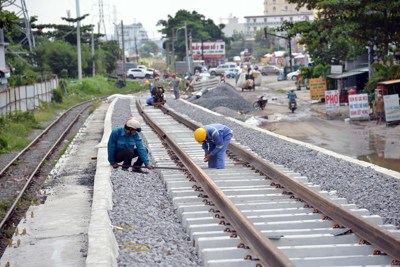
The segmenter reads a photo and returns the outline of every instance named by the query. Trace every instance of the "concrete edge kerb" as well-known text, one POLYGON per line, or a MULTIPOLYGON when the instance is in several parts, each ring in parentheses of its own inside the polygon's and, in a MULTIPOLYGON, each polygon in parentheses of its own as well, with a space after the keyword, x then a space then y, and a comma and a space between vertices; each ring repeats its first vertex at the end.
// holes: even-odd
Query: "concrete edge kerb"
POLYGON ((113 191, 112 184, 110 179, 111 175, 111 169, 108 163, 107 148, 107 141, 112 129, 111 119, 113 110, 118 97, 113 100, 108 109, 104 121, 104 130, 102 140, 96 147, 98 147, 96 171, 93 189, 93 199, 91 215, 88 233, 88 252, 86 262, 86 266, 93 267, 105 266, 103 267, 117 266, 118 249, 118 245, 112 229, 112 225, 109 216, 108 211, 112 209, 112 195, 113 191))
MULTIPOLYGON (((359 160, 343 155, 337 153, 320 147, 300 141, 281 135, 274 133, 264 129, 259 128, 255 126, 247 124, 231 117, 225 117, 225 118, 241 125, 245 127, 253 129, 267 134, 271 136, 276 137, 289 142, 303 146, 336 158, 357 164, 364 167, 369 167, 382 174, 390 176, 397 179, 400 179, 400 173, 395 171, 391 170, 369 163, 359 160)), ((206 112, 210 113, 217 116, 222 116, 222 115, 205 108, 192 103, 183 99, 179 99, 182 101, 197 108, 199 108, 206 112)))

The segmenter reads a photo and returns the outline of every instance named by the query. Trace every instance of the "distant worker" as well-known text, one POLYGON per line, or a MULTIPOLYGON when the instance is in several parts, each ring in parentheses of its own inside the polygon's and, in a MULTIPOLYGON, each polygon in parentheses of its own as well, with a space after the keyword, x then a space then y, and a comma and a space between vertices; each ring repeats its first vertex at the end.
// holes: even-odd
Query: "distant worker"
POLYGON ((125 123, 124 127, 114 128, 111 133, 108 143, 108 160, 110 164, 114 168, 118 168, 120 162, 123 162, 122 169, 127 170, 132 164, 132 159, 137 158, 136 162, 132 165, 132 171, 142 173, 146 173, 140 169, 144 162, 144 164, 147 169, 152 169, 154 168, 150 163, 148 155, 148 150, 143 144, 142 140, 139 134, 141 131, 141 127, 140 123, 137 119, 133 118, 129 118, 125 123))
POLYGON ((251 65, 248 65, 247 72, 247 74, 245 76, 246 84, 246 88, 249 89, 255 89, 255 77, 253 75, 253 70, 249 66, 251 65))
POLYGON ((176 75, 175 73, 172 73, 171 76, 173 80, 171 81, 170 85, 173 89, 174 94, 175 98, 175 100, 179 99, 180 95, 179 88, 180 80, 176 75))
POLYGON ((290 110, 290 105, 293 101, 295 103, 295 107, 297 107, 296 99, 297 97, 296 92, 295 94, 294 89, 291 89, 289 93, 288 94, 288 100, 289 98, 288 106, 290 110))
POLYGON ((225 163, 226 151, 231 139, 233 135, 231 129, 224 125, 220 124, 210 124, 199 128, 195 130, 194 135, 195 140, 200 144, 202 144, 202 148, 205 152, 204 161, 208 163, 208 167, 211 168, 223 169, 225 167, 225 163))
POLYGON ((374 114, 377 121, 377 124, 379 124, 383 121, 384 117, 384 103, 383 98, 381 94, 378 94, 377 98, 374 102, 373 109, 374 107, 374 114))
POLYGON ((159 74, 158 76, 157 74, 154 78, 153 83, 153 88, 156 88, 161 87, 160 78, 159 74))

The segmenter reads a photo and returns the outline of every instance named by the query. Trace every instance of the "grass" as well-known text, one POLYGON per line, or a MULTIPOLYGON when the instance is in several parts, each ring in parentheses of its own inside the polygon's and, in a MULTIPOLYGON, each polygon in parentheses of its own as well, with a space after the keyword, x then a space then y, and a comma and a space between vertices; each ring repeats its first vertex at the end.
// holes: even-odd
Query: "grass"
MULTIPOLYGON (((53 101, 49 103, 45 102, 41 102, 39 108, 32 112, 16 112, 0 118, 0 154, 4 154, 24 147, 31 142, 27 139, 34 129, 44 128, 42 125, 52 120, 56 115, 81 102, 97 98, 106 97, 113 94, 121 94, 134 93, 146 90, 144 83, 135 81, 127 81, 127 85, 122 88, 117 88, 115 79, 111 80, 105 77, 99 76, 86 78, 79 82, 75 79, 65 80, 66 84, 67 92, 61 96, 61 101, 57 102, 53 101)), ((93 112, 101 105, 97 100, 91 107, 89 112, 93 112)))

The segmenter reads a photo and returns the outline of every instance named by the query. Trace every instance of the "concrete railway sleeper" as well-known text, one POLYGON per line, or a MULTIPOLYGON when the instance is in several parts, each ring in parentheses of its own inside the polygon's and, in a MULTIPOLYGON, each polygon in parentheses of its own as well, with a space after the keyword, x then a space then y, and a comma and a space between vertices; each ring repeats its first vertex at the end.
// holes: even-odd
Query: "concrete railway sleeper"
MULTIPOLYGON (((165 185, 176 208, 183 225, 190 235, 205 266, 337 266, 374 264, 385 266, 398 263, 399 232, 393 225, 383 225, 380 216, 370 215, 368 211, 358 208, 331 192, 322 192, 319 186, 308 182, 307 178, 284 168, 267 162, 236 142, 231 143, 228 151, 232 159, 227 164, 227 169, 207 169, 203 162, 201 149, 193 139, 193 130, 199 126, 196 122, 187 119, 164 107, 158 109, 143 106, 138 100, 136 106, 148 125, 155 128, 163 143, 167 143, 193 178, 179 177, 171 173, 162 174, 165 185)), ((164 148, 155 142, 152 154, 159 166, 168 166, 170 159, 166 160, 164 148)))

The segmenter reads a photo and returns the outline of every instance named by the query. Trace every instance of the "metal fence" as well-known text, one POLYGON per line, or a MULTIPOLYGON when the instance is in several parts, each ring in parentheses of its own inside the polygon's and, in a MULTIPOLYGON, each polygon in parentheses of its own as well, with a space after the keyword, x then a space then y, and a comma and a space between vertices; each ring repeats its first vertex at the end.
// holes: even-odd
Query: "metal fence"
POLYGON ((16 111, 24 111, 33 110, 39 107, 41 101, 50 102, 52 98, 52 90, 58 87, 58 78, 53 79, 31 85, 21 86, 13 88, 8 87, 6 90, 0 92, 0 116, 4 116, 8 113, 16 111))

